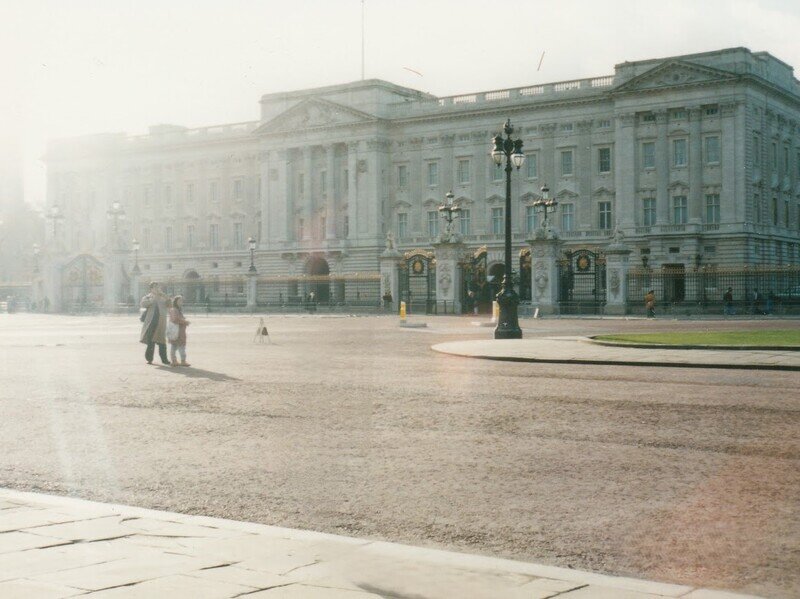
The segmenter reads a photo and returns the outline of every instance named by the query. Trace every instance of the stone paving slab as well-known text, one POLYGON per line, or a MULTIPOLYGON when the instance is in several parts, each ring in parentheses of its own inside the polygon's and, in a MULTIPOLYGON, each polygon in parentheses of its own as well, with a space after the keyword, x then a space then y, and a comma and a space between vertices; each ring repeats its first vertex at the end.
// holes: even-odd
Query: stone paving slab
POLYGON ((441 353, 473 358, 527 362, 646 366, 785 370, 800 371, 800 351, 755 350, 690 349, 614 347, 592 343, 588 337, 544 337, 539 338, 512 340, 500 340, 490 339, 455 341, 433 345, 431 349, 441 353))
POLYGON ((76 596, 115 599, 163 597, 201 599, 244 597, 322 599, 365 599, 383 597, 399 597, 419 599, 548 599, 557 596, 561 599, 656 599, 674 596, 695 599, 746 599, 744 595, 672 584, 612 576, 517 561, 338 536, 328 534, 198 516, 194 516, 0 489, 0 517, 7 527, 0 535, 0 598, 57 599, 76 596))

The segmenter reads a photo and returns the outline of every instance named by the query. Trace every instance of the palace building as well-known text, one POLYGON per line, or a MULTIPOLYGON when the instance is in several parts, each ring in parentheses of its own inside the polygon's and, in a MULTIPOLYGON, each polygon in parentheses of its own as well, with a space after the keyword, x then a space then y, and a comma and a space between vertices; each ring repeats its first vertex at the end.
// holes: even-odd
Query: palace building
POLYGON ((154 125, 146 135, 102 134, 53 142, 46 153, 48 234, 39 289, 58 310, 82 303, 112 305, 130 301, 139 281, 158 280, 191 292, 190 301, 206 300, 223 292, 232 303, 244 294, 251 257, 249 238, 255 239, 254 265, 259 277, 280 291, 272 299, 283 303, 307 290, 297 280, 336 279, 318 292, 318 299, 347 302, 354 280, 378 277, 380 257, 389 242, 400 252, 432 250, 445 226, 438 209, 451 189, 461 212, 453 223, 468 254, 483 253, 490 282, 502 270, 506 174, 490 160, 491 141, 508 118, 524 143, 525 165, 512 175, 513 245, 524 254, 542 221, 534 206, 545 183, 558 206, 548 219, 566 251, 601 255, 616 233, 630 248, 632 265, 649 269, 742 268, 800 263, 800 85, 791 67, 767 53, 735 48, 699 54, 622 63, 608 76, 440 98, 378 79, 262 96, 257 121, 189 129, 175 125, 154 125))

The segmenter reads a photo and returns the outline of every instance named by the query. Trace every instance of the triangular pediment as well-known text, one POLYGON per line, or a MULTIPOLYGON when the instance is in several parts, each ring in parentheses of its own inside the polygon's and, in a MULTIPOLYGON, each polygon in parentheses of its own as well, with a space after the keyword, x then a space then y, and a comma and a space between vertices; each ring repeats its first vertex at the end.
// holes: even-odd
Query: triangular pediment
POLYGON ((542 196, 532 192, 528 192, 520 196, 520 202, 531 202, 538 201, 542 196))
POLYGON ((496 194, 494 194, 492 195, 486 199, 486 202, 490 204, 504 202, 505 200, 506 199, 496 194))
POLYGON ((633 78, 617 87, 614 92, 625 92, 654 90, 666 88, 722 82, 736 79, 737 75, 718 69, 678 60, 670 60, 633 78))
POLYGON ((377 120, 373 115, 339 104, 318 98, 311 98, 301 102, 258 127, 254 133, 259 134, 280 133, 341 126, 350 126, 362 123, 373 122, 377 120))

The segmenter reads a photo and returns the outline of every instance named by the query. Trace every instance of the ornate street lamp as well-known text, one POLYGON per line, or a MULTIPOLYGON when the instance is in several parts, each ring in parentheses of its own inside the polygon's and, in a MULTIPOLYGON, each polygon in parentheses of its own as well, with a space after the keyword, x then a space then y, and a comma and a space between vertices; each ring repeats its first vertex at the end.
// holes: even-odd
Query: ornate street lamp
POLYGON ((533 205, 535 210, 543 215, 542 228, 546 233, 547 230, 547 224, 548 214, 556 211, 558 203, 555 199, 549 199, 549 189, 546 184, 542 186, 541 191, 542 197, 534 202, 533 205))
POLYGON ((519 326, 517 310, 519 298, 513 287, 511 243, 511 180, 512 164, 517 170, 524 164, 525 156, 522 152, 523 143, 521 139, 511 140, 514 129, 508 119, 503 128, 506 139, 500 134, 496 135, 493 140, 494 146, 491 156, 495 164, 499 166, 505 161, 506 185, 505 214, 505 266, 502 286, 496 297, 499 307, 499 314, 498 323, 495 329, 495 339, 517 339, 522 338, 522 332, 519 326))
POLYGON ((254 254, 256 247, 256 242, 253 237, 249 237, 248 241, 250 253, 250 262, 249 273, 256 273, 257 271, 254 262, 254 254))
POLYGON ((57 205, 53 205, 50 209, 48 213, 47 218, 51 220, 53 224, 53 237, 57 243, 57 225, 58 221, 63 220, 64 216, 61 211, 60 207, 57 205))
POLYGON ((457 216, 461 209, 454 201, 454 195, 451 189, 445 196, 445 203, 438 207, 438 211, 443 215, 447 223, 444 236, 443 237, 443 241, 451 241, 453 237, 452 224, 454 217, 457 216))
POLYGON ((114 234, 114 241, 119 245, 119 221, 125 219, 126 217, 125 209, 120 202, 116 200, 112 202, 111 206, 107 211, 108 218, 113 222, 112 226, 114 234))
POLYGON ((137 275, 137 276, 141 274, 141 271, 138 264, 138 254, 140 247, 139 242, 134 238, 132 241, 132 248, 134 252, 135 262, 134 266, 132 270, 132 274, 137 275))

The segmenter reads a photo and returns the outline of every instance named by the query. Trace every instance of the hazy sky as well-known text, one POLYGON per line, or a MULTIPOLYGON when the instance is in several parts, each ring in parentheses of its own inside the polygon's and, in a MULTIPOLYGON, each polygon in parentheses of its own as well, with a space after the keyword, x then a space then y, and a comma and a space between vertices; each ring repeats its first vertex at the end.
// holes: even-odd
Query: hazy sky
MULTIPOLYGON (((28 200, 40 204, 44 193, 42 155, 47 139, 108 131, 145 132, 149 124, 164 123, 198 126, 257 119, 260 94, 353 81, 361 77, 361 0, 0 0, 0 72, 4 86, 0 97, 0 156, 15 139, 23 146, 28 200)), ((366 0, 366 75, 442 95, 526 85, 534 83, 612 74, 614 63, 737 46, 768 51, 784 61, 800 68, 800 0, 519 0, 512 2, 481 0, 366 0), (543 51, 545 55, 540 71, 536 71, 543 51)))

